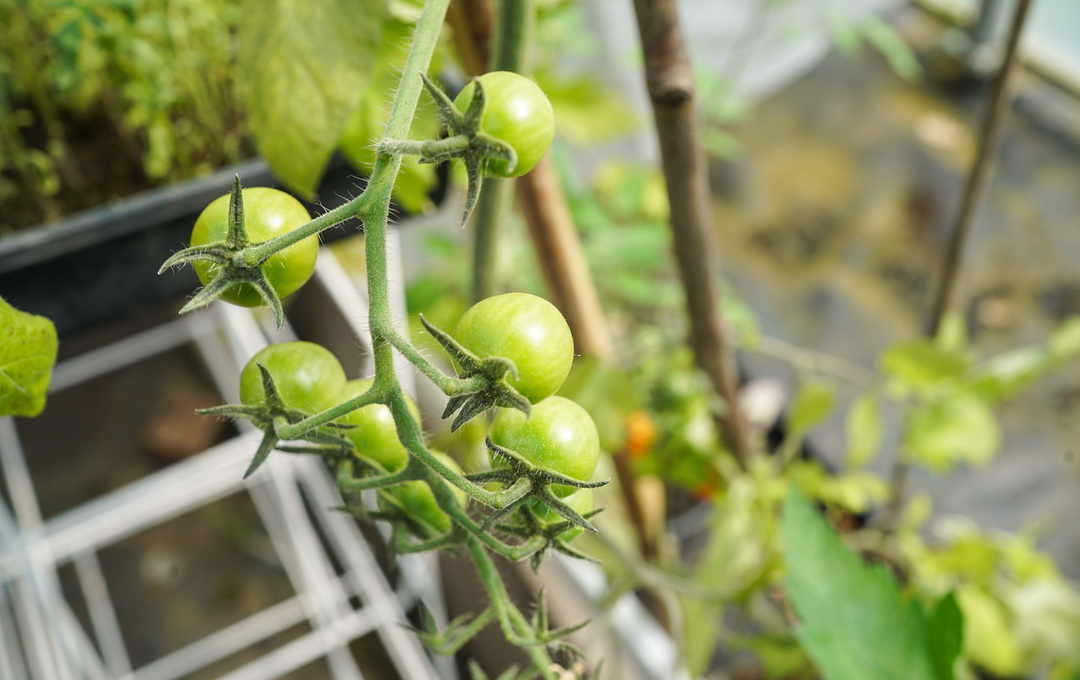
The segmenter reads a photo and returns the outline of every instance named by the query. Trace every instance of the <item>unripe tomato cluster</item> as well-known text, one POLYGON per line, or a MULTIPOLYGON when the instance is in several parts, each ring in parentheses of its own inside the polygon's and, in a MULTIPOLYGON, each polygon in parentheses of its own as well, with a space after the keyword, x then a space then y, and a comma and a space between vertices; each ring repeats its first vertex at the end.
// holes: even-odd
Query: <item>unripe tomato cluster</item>
MULTIPOLYGON (((584 481, 591 479, 600 457, 597 429, 588 413, 573 401, 553 394, 565 379, 573 359, 573 343, 568 326, 559 312, 545 299, 522 293, 511 293, 486 299, 464 313, 453 332, 455 339, 479 357, 500 356, 514 360, 519 378, 509 381, 533 403, 530 417, 515 409, 499 408, 489 432, 494 444, 513 451, 535 465, 584 481)), ((372 380, 347 380, 339 361, 321 345, 300 341, 271 345, 253 356, 241 373, 240 389, 241 401, 251 406, 266 403, 259 364, 269 372, 283 405, 310 416, 361 395, 372 386, 372 380)), ((407 466, 409 453, 398 437, 395 423, 389 407, 377 403, 360 407, 336 421, 352 427, 339 431, 354 445, 357 458, 392 473, 407 466)), ((392 505, 428 529, 440 532, 450 528, 450 519, 438 505, 426 481, 413 481, 391 487, 380 502, 385 507, 392 505)), ((579 513, 592 510, 593 490, 553 484, 552 490, 579 513)), ((564 519, 535 500, 526 505, 539 524, 560 523, 564 519)), ((460 474, 459 466, 445 454, 435 452, 435 457, 460 474)), ((411 415, 419 421, 421 414, 411 399, 406 398, 411 415)), ((465 493, 452 486, 457 501, 464 506, 467 500, 465 493)), ((569 529, 562 537, 569 539, 581 532, 569 529)), ((502 466, 506 462, 496 458, 491 465, 502 466)))

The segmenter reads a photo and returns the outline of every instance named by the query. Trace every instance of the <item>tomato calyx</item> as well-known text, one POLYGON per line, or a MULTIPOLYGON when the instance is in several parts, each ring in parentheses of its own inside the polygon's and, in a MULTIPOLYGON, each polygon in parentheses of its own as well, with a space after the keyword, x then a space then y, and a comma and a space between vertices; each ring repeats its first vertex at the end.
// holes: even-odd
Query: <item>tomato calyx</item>
POLYGON ((421 163, 432 164, 458 158, 462 159, 467 171, 467 195, 461 225, 466 223, 476 204, 482 184, 484 160, 495 158, 505 161, 511 171, 517 164, 517 153, 510 145, 484 132, 481 127, 487 98, 479 79, 472 79, 476 90, 472 99, 465 111, 461 111, 437 84, 421 72, 424 84, 433 99, 449 133, 447 139, 429 140, 418 144, 409 140, 398 140, 384 139, 379 146, 379 152, 391 155, 406 153, 417 153, 421 163))
POLYGON ((444 656, 452 656, 496 617, 496 611, 491 605, 478 614, 465 613, 448 622, 446 628, 440 631, 434 616, 423 601, 419 601, 420 628, 406 625, 405 627, 415 633, 434 653, 444 656))
MULTIPOLYGON (((264 404, 230 404, 196 410, 201 414, 246 419, 263 431, 263 437, 252 461, 244 475, 245 480, 260 467, 274 449, 290 453, 318 454, 329 458, 338 458, 347 456, 352 446, 349 440, 319 429, 312 430, 303 434, 300 439, 311 445, 279 445, 283 439, 279 433, 283 427, 296 424, 308 418, 310 414, 286 406, 268 369, 259 363, 255 363, 260 372, 265 400, 264 404)), ((326 426, 338 429, 347 429, 352 426, 330 423, 326 426)))
POLYGON ((451 425, 451 431, 454 432, 474 417, 494 406, 518 409, 527 415, 531 413, 531 402, 507 381, 508 375, 516 380, 519 374, 513 361, 504 357, 493 357, 481 358, 463 346, 449 334, 436 327, 421 314, 421 322, 428 331, 450 355, 456 366, 459 379, 463 381, 473 380, 474 385, 464 387, 462 392, 452 394, 442 415, 445 420, 457 411, 457 415, 451 425))
MULTIPOLYGON (((466 479, 477 484, 497 482, 507 486, 514 484, 520 485, 523 478, 529 481, 528 488, 516 498, 487 517, 481 528, 486 529, 515 513, 528 522, 531 517, 532 530, 526 532, 529 536, 543 534, 552 540, 572 525, 594 532, 598 531, 586 518, 571 507, 550 488, 552 484, 591 489, 606 485, 611 480, 604 480, 593 482, 580 480, 534 464, 516 452, 497 445, 488 437, 485 443, 492 454, 505 460, 508 465, 487 471, 466 475, 466 479), (533 497, 562 517, 568 523, 555 523, 550 527, 542 527, 527 509, 526 502, 533 497)), ((500 530, 504 530, 504 525, 499 525, 500 530)))
POLYGON ((162 274, 168 269, 188 263, 193 264, 197 261, 207 261, 217 266, 214 278, 200 290, 180 309, 180 313, 186 313, 206 306, 230 289, 246 284, 256 290, 263 301, 272 311, 278 329, 282 328, 284 317, 280 298, 260 266, 265 259, 255 262, 249 262, 244 253, 253 245, 245 228, 244 209, 240 177, 236 174, 230 194, 228 217, 228 231, 224 241, 189 247, 175 253, 162 264, 158 273, 162 274))

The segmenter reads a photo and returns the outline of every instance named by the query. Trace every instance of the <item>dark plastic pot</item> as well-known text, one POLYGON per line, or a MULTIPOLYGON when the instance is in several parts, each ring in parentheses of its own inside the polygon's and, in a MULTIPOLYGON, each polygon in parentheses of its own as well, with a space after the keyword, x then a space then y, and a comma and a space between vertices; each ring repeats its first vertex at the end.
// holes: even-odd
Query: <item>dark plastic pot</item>
MULTIPOLYGON (((196 217, 210 201, 230 191, 235 173, 240 175, 244 186, 276 186, 275 179, 266 163, 260 159, 227 168, 197 180, 143 192, 115 203, 76 213, 61 221, 24 230, 0 241, 0 295, 16 308, 51 318, 61 336, 193 292, 199 284, 190 266, 157 275, 160 264, 173 253, 185 246, 196 217)), ((314 214, 335 206, 360 193, 367 182, 342 158, 334 157, 317 192, 318 205, 305 203, 314 214)), ((322 242, 329 242, 361 231, 359 223, 352 221, 322 233, 322 242)))

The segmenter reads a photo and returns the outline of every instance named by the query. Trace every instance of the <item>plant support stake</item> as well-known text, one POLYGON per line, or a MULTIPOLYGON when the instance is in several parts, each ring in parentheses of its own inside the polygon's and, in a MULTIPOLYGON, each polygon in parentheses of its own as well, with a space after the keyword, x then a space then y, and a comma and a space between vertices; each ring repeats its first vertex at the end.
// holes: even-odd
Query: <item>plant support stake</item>
POLYGON ((710 218, 706 159, 700 140, 699 121, 695 104, 694 72, 681 30, 675 0, 635 0, 634 5, 643 49, 646 83, 653 109, 662 157, 662 165, 669 199, 674 248, 685 296, 690 326, 689 341, 698 364, 708 377, 715 391, 725 401, 725 409, 715 417, 723 440, 744 470, 752 454, 747 425, 737 406, 736 371, 732 346, 724 332, 710 218))

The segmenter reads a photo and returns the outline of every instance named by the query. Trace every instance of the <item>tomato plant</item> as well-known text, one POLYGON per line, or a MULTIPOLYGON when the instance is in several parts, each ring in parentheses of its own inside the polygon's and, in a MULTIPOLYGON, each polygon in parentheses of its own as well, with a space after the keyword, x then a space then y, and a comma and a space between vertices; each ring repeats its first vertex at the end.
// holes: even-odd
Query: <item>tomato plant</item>
MULTIPOLYGON (((488 158, 484 164, 485 175, 496 177, 517 177, 531 170, 542 158, 550 146, 554 135, 554 111, 546 95, 532 80, 516 73, 505 71, 495 71, 482 75, 479 79, 486 95, 486 102, 481 121, 481 127, 484 132, 512 147, 517 155, 517 164, 510 171, 506 159, 488 158)), ((469 83, 453 102, 461 112, 467 109, 475 93, 475 84, 469 83)))
POLYGON ((344 371, 337 359, 330 351, 314 343, 301 341, 270 345, 252 357, 241 372, 240 381, 240 395, 242 403, 252 405, 265 403, 265 398, 259 364, 269 371, 279 395, 286 406, 310 414, 318 413, 336 404, 346 382, 344 371))
POLYGON ((454 328, 453 336, 461 345, 483 358, 497 356, 508 358, 514 362, 518 372, 518 379, 508 378, 508 382, 534 404, 555 393, 568 375, 573 361, 573 340, 569 327, 560 312, 549 302, 539 297, 524 293, 508 293, 484 299, 466 311, 454 328))
MULTIPOLYGON (((407 514, 411 518, 441 533, 451 529, 451 518, 439 507, 432 490, 426 481, 414 480, 389 488, 387 492, 407 514)), ((447 454, 437 451, 431 451, 432 455, 456 473, 461 474, 461 469, 457 462, 447 454)), ((453 494, 458 504, 462 506, 466 505, 468 498, 464 491, 451 486, 453 494)), ((385 506, 381 496, 379 501, 385 506)))
MULTIPOLYGON (((588 481, 595 471, 599 458, 599 438, 595 424, 587 411, 573 401, 562 397, 553 396, 534 405, 530 417, 515 409, 500 409, 492 424, 489 438, 498 446, 511 450, 533 464, 582 481, 588 481)), ((575 489, 565 485, 553 485, 553 489, 561 498, 570 495, 575 489)), ((492 464, 500 465, 497 458, 492 464)))
MULTIPOLYGON (((338 422, 354 426, 343 433, 356 448, 356 454, 362 458, 375 462, 388 471, 395 471, 404 468, 408 461, 408 451, 398 438, 396 427, 391 410, 386 405, 379 403, 372 403, 357 409, 340 418, 338 422)), ((372 387, 373 381, 369 379, 358 379, 346 382, 334 403, 341 403, 361 395, 372 387)), ((420 423, 420 412, 411 398, 406 397, 406 402, 410 411, 415 419, 420 423)))
MULTIPOLYGON (((289 194, 272 188, 256 187, 243 189, 244 225, 248 237, 252 243, 260 243, 286 233, 310 221, 311 217, 303 205, 289 194)), ((319 244, 317 236, 304 239, 274 254, 260 266, 269 283, 282 298, 298 290, 313 275, 319 244)), ((224 241, 228 230, 229 194, 210 202, 197 219, 192 232, 190 245, 194 247, 224 241)), ((233 304, 250 307, 258 306, 263 302, 257 290, 250 285, 244 283, 227 288, 220 297, 233 304)), ((196 261, 193 266, 201 282, 206 285, 213 279, 219 266, 211 261, 196 261)))

